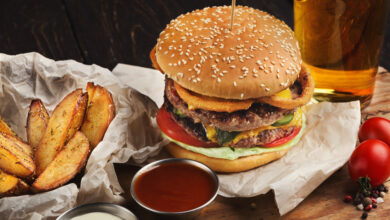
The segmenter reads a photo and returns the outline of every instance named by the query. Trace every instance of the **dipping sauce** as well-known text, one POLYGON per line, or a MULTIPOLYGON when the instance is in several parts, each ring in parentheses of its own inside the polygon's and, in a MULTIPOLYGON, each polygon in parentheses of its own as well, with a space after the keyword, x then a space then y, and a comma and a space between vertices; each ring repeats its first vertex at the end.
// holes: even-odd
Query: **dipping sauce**
POLYGON ((209 201, 215 195, 215 183, 213 177, 203 169, 191 164, 178 162, 171 163, 166 163, 153 166, 153 167, 145 172, 140 174, 134 183, 134 194, 141 203, 150 208, 158 211, 171 212, 181 212, 191 210, 201 206, 209 201))
POLYGON ((102 212, 92 212, 90 213, 89 213, 78 216, 71 218, 71 220, 100 220, 98 219, 105 220, 122 220, 122 218, 120 218, 111 214, 102 212))

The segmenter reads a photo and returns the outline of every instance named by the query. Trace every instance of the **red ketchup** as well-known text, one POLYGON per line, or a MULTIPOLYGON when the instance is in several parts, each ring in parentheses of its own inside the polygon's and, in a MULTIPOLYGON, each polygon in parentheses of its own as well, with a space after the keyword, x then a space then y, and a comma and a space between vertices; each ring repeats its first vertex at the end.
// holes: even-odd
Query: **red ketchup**
POLYGON ((215 192, 215 184, 212 176, 202 169, 190 164, 177 162, 175 163, 170 163, 157 165, 149 170, 141 174, 134 182, 134 192, 138 200, 146 206, 157 211, 170 212, 181 212, 191 210, 201 206, 209 201, 213 196, 215 192))

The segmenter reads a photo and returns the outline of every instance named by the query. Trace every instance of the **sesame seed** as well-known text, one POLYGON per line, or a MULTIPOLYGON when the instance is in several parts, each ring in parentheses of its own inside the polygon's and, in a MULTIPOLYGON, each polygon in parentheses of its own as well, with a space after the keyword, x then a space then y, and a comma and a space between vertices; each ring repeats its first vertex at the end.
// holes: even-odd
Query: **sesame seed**
POLYGON ((237 66, 234 65, 231 65, 230 68, 233 69, 237 66))
POLYGON ((236 88, 237 85, 236 80, 235 82, 234 80, 233 84, 236 88))

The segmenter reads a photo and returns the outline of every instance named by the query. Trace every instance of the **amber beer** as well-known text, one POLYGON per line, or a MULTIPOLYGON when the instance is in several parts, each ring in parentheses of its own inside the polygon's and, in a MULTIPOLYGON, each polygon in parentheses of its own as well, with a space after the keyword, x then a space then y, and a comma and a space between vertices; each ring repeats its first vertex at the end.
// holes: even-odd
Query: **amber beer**
POLYGON ((388 0, 294 0, 294 13, 295 33, 301 48, 303 63, 310 72, 315 80, 316 86, 314 97, 318 100, 337 101, 343 101, 360 100, 362 108, 368 104, 371 99, 373 93, 380 49, 383 41, 384 29, 388 0))

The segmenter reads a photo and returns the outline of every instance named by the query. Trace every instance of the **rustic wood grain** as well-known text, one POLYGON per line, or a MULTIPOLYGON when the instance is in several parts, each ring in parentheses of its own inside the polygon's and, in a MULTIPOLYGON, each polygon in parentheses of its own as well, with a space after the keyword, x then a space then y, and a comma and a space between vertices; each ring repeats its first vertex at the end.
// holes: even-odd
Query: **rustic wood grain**
MULTIPOLYGON (((124 205, 142 219, 204 219, 208 220, 217 219, 232 219, 236 220, 245 219, 267 219, 301 220, 318 219, 329 219, 333 220, 346 219, 359 219, 363 211, 357 211, 353 205, 344 203, 343 199, 346 194, 352 194, 357 191, 357 184, 350 180, 346 166, 336 172, 315 190, 300 204, 295 209, 284 216, 280 216, 274 201, 273 192, 251 198, 225 198, 220 196, 210 205, 198 212, 180 216, 161 216, 150 213, 135 203, 130 196, 129 189, 132 177, 139 168, 124 164, 115 164, 116 172, 120 182, 125 191, 124 195, 127 201, 124 205)), ((375 116, 381 116, 390 119, 390 73, 381 68, 377 76, 375 91, 373 98, 369 106, 362 111, 362 120, 375 116)), ((369 219, 389 219, 390 213, 390 196, 387 194, 385 198, 386 202, 378 205, 378 208, 369 213, 369 219)), ((385 184, 390 188, 390 182, 385 184)))
POLYGON ((69 59, 74 59, 83 63, 83 59, 74 36, 65 11, 60 0, 52 0, 48 1, 42 0, 13 0, 11 1, 0 1, 0 53, 13 54, 17 54, 27 52, 38 52, 47 57, 58 60, 69 59))
MULTIPOLYGON (((155 44, 159 34, 172 19, 183 13, 208 6, 229 4, 229 1, 223 0, 199 0, 195 1, 181 0, 134 0, 130 1, 118 0, 107 1, 103 0, 65 0, 65 4, 70 16, 70 20, 85 57, 88 64, 95 63, 105 67, 113 68, 118 62, 148 67, 152 67, 148 56, 149 52, 155 44)), ((292 16, 292 0, 286 0, 273 1, 261 0, 253 1, 249 0, 238 1, 238 4, 247 5, 265 10, 286 21, 291 26, 293 21, 292 16)))

